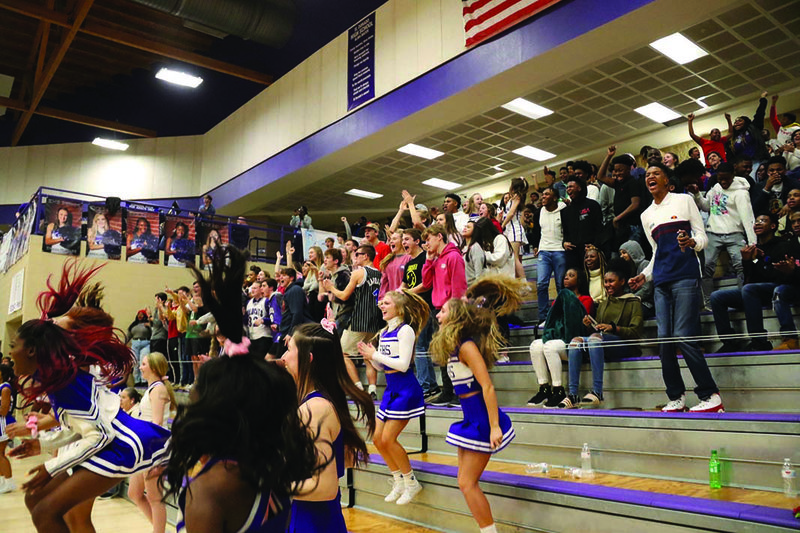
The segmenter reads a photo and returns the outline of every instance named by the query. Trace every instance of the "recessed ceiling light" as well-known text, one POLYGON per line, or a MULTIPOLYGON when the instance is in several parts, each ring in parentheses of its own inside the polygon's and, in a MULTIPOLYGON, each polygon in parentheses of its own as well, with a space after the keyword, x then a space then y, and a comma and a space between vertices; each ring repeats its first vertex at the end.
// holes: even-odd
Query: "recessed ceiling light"
POLYGON ((649 45, 674 61, 679 64, 685 64, 705 56, 709 53, 687 38, 680 33, 675 33, 651 43, 649 45))
POLYGON ((427 148, 411 143, 397 149, 398 151, 427 159, 434 159, 443 155, 444 155, 444 152, 438 151, 433 149, 427 148))
POLYGON ((505 169, 501 166, 503 165, 494 165, 492 168, 499 171, 503 172, 505 169))
POLYGON ((708 97, 704 96, 695 100, 698 105, 702 108, 704 109, 709 107, 710 106, 703 101, 703 100, 708 97))
POLYGON ((375 199, 383 197, 383 194, 375 193, 354 188, 347 191, 344 193, 349 195, 369 199, 375 199))
POLYGON ((93 140, 92 144, 106 148, 114 150, 124 151, 130 148, 128 144, 115 141, 98 137, 93 140))
POLYGON ((162 68, 156 73, 155 77, 164 81, 178 85, 194 88, 198 87, 203 81, 203 79, 199 77, 193 76, 183 72, 162 68))
POLYGON ((556 157, 556 155, 546 151, 530 146, 523 146, 523 147, 513 150, 513 153, 538 161, 543 161, 551 159, 556 157))
POLYGON ((446 190, 453 190, 461 187, 461 184, 437 178, 426 179, 422 184, 446 190))
POLYGON ((553 113, 553 111, 531 102, 523 98, 517 98, 501 106, 501 107, 522 115, 526 116, 532 119, 538 119, 553 113))
POLYGON ((681 117, 681 115, 657 102, 655 102, 635 109, 636 112, 654 121, 662 124, 681 117))

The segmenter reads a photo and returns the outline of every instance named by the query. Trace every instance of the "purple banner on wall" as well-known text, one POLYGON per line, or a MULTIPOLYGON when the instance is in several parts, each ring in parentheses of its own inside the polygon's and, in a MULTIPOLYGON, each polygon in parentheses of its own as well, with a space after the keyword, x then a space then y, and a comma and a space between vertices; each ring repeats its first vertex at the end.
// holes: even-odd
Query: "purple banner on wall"
POLYGON ((375 14, 373 13, 349 29, 348 34, 348 112, 374 98, 375 94, 375 74, 374 70, 375 58, 375 14))

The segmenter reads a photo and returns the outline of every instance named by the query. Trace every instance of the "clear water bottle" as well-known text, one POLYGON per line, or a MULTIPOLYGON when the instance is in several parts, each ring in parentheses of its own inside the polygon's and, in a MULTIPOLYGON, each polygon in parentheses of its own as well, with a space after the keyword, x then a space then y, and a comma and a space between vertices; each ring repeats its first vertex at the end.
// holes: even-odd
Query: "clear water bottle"
POLYGON ((531 474, 547 474, 549 471, 549 467, 548 463, 528 463, 525 468, 526 473, 531 474))
POLYGON ((709 485, 711 489, 719 489, 722 487, 720 479, 720 463, 717 450, 711 450, 711 456, 709 462, 709 485))
POLYGON ((796 471, 793 469, 790 458, 785 458, 785 460, 782 469, 783 487, 785 496, 793 498, 797 497, 796 480, 796 471))
POLYGON ((591 452, 588 443, 584 443, 581 453, 581 477, 586 478, 592 478, 594 475, 594 470, 592 469, 591 452))

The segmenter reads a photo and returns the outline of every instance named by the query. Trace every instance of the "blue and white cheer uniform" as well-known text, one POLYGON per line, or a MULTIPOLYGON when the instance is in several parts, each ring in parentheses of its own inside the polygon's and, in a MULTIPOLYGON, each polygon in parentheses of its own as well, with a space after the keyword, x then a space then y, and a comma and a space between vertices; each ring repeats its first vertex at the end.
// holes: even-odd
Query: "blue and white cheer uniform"
POLYGON ((379 420, 407 420, 421 416, 425 410, 423 390, 414 374, 408 371, 414 351, 415 334, 412 328, 397 317, 389 320, 386 328, 381 334, 378 348, 372 357, 372 364, 377 370, 385 372, 386 382, 386 389, 383 395, 382 401, 376 415, 379 420))

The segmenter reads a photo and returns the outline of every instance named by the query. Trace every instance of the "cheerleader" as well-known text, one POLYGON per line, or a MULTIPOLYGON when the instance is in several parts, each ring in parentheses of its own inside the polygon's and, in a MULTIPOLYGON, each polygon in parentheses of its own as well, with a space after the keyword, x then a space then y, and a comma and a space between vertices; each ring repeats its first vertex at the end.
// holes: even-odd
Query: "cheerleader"
POLYGON ((250 351, 250 341, 242 335, 242 313, 240 297, 246 262, 244 254, 232 247, 220 248, 213 254, 210 280, 206 279, 194 268, 206 304, 214 315, 225 342, 226 356, 211 359, 200 367, 189 405, 180 412, 173 424, 169 463, 166 469, 167 497, 176 496, 179 504, 177 532, 210 531, 233 531, 271 533, 284 533, 287 526, 290 496, 296 493, 298 483, 317 474, 327 463, 319 467, 313 432, 300 420, 296 385, 287 371, 255 357, 250 351), (231 258, 226 267, 225 257, 231 258))
POLYGON ((471 300, 450 299, 437 314, 440 328, 431 341, 431 352, 434 363, 446 365, 462 407, 464 419, 451 425, 446 438, 447 443, 458 447, 458 482, 467 504, 482 533, 497 533, 489 504, 478 482, 491 456, 506 447, 516 435, 509 417, 498 408, 496 394, 488 371, 498 358, 498 349, 504 343, 494 314, 509 314, 521 305, 521 292, 528 283, 502 276, 487 276, 469 287, 467 296, 471 300))
MULTIPOLYGON (((143 378, 148 382, 148 388, 142 397, 137 418, 151 422, 166 429, 170 412, 177 406, 173 390, 166 376, 169 364, 163 354, 157 352, 153 352, 143 356, 140 368, 143 378)), ((162 469, 157 468, 146 472, 138 472, 131 477, 128 489, 128 496, 146 516, 153 526, 153 533, 164 532, 166 528, 166 507, 162 500, 162 494, 158 483, 162 469)))
POLYGON ((387 292, 380 304, 383 318, 388 324, 380 333, 378 351, 371 345, 361 342, 358 346, 360 354, 377 369, 385 372, 387 386, 378 412, 373 442, 393 475, 393 488, 385 498, 385 502, 396 502, 399 506, 409 503, 422 489, 413 472, 406 451, 397 439, 412 418, 417 418, 424 413, 423 391, 413 372, 408 372, 413 357, 417 331, 421 331, 427 323, 430 308, 422 298, 406 290, 387 292))
POLYGON ((5 455, 5 451, 10 437, 7 435, 6 428, 15 422, 13 414, 15 406, 15 392, 13 386, 15 379, 13 370, 10 365, 0 364, 0 412, 0 494, 13 491, 17 488, 12 476, 11 464, 5 455))
POLYGON ((73 263, 66 263, 58 289, 48 283, 48 290, 37 299, 44 318, 24 322, 9 346, 17 372, 26 377, 19 383, 23 396, 30 401, 43 392, 47 395, 62 429, 50 435, 23 441, 10 455, 23 458, 58 449, 58 455, 30 471, 31 477, 22 487, 26 493, 25 500, 37 531, 58 532, 69 531, 64 515, 71 509, 98 496, 117 484, 121 479, 166 459, 166 444, 170 433, 154 424, 133 419, 120 408, 119 396, 109 391, 105 384, 129 374, 133 363, 131 351, 107 328, 89 327, 69 332, 50 319, 63 315, 70 309, 88 280, 98 269, 80 270, 73 263), (88 371, 95 364, 102 378, 88 371))
POLYGON ((527 244, 527 238, 521 222, 521 214, 523 210, 528 190, 528 183, 525 178, 519 177, 512 179, 509 191, 509 203, 503 217, 501 225, 506 236, 511 244, 515 260, 515 270, 517 278, 525 278, 525 275, 521 260, 520 250, 523 244, 527 244))
POLYGON ((288 342, 288 349, 281 359, 297 384, 301 418, 314 433, 321 469, 316 475, 304 481, 292 503, 290 533, 303 533, 321 531, 328 533, 347 533, 341 508, 338 480, 344 474, 345 463, 362 463, 367 457, 366 443, 356 428, 348 405, 347 396, 352 399, 357 409, 357 418, 365 421, 368 435, 372 435, 375 428, 374 404, 366 392, 357 388, 347 374, 340 341, 334 330, 334 323, 325 319, 324 325, 308 323, 296 328, 288 342))

